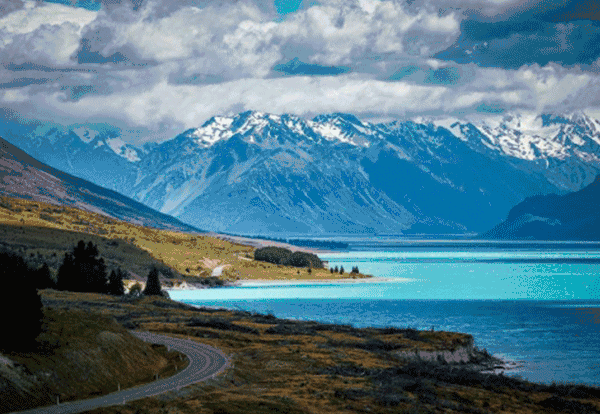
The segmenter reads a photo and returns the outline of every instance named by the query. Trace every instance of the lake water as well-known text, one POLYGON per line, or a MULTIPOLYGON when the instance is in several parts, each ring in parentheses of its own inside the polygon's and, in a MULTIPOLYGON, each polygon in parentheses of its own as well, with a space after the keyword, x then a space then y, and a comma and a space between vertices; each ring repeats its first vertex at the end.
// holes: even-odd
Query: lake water
POLYGON ((261 285, 191 291, 170 291, 173 299, 199 306, 212 306, 274 314, 278 317, 378 327, 391 326, 463 332, 473 335, 477 346, 504 358, 521 362, 523 367, 510 373, 538 382, 571 382, 600 385, 600 353, 599 308, 600 287, 599 244, 561 243, 488 243, 420 241, 411 243, 394 239, 378 240, 369 239, 352 242, 349 251, 318 255, 332 266, 343 266, 347 271, 357 265, 361 272, 383 277, 388 281, 361 283, 340 283, 293 285, 261 285))

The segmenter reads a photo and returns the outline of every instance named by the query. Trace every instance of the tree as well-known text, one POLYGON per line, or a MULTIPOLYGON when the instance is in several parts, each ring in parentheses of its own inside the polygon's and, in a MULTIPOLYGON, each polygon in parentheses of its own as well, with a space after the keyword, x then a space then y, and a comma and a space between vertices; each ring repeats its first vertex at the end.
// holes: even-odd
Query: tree
POLYGON ((353 273, 358 274, 359 272, 358 266, 354 266, 351 271, 351 273, 353 273))
POLYGON ((45 261, 42 266, 38 269, 33 272, 34 283, 37 289, 52 289, 56 288, 56 282, 53 277, 48 265, 45 261))
POLYGON ((335 266, 334 271, 336 274, 337 272, 338 274, 339 270, 338 266, 335 266))
POLYGON ((334 269, 332 268, 330 268, 330 273, 333 274, 334 273, 334 269))
POLYGON ((5 291, 9 293, 11 297, 0 302, 0 318, 2 326, 2 335, 0 335, 0 348, 6 350, 25 351, 33 349, 36 345, 35 339, 42 332, 43 306, 35 284, 32 279, 36 277, 36 271, 29 268, 22 257, 3 251, 0 255, 0 275, 5 291))
POLYGON ((151 295, 160 296, 162 295, 160 282, 159 279, 159 273, 157 269, 153 267, 148 275, 146 286, 143 292, 144 295, 151 296, 151 295))
POLYGON ((107 293, 107 270, 103 258, 99 257, 99 252, 97 246, 90 241, 87 245, 81 239, 71 253, 66 253, 57 275, 57 289, 79 292, 86 292, 107 293))
POLYGON ((125 272, 119 267, 115 273, 114 269, 109 276, 109 281, 107 289, 107 293, 119 296, 124 295, 125 291, 123 281, 126 276, 125 272))
POLYGON ((340 274, 343 274, 344 272, 344 268, 342 265, 340 268, 340 274))

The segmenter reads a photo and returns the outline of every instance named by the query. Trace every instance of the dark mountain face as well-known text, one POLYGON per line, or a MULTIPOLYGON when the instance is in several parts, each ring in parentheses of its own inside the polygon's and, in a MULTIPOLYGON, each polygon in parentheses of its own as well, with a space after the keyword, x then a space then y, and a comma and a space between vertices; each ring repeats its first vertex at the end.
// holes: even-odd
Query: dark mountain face
POLYGON ((88 211, 103 214, 132 223, 152 227, 186 231, 196 231, 190 226, 186 225, 171 217, 153 210, 114 191, 105 189, 80 178, 75 177, 44 164, 31 157, 23 151, 0 138, 0 193, 9 196, 46 202, 57 205, 73 206, 88 211))
POLYGON ((455 120, 420 120, 377 124, 365 123, 350 114, 321 115, 310 121, 291 115, 279 116, 249 111, 233 117, 213 117, 198 128, 188 130, 171 140, 139 149, 126 145, 112 132, 56 130, 49 135, 7 127, 15 137, 21 132, 18 144, 26 148, 31 147, 41 159, 53 165, 65 165, 69 172, 120 192, 146 205, 201 228, 236 233, 430 233, 458 233, 483 231, 503 221, 513 206, 534 195, 575 191, 590 183, 599 172, 599 122, 583 115, 530 117, 510 116, 478 123, 468 123, 455 120), (58 151, 50 152, 45 146, 48 141, 58 151))
POLYGON ((592 183, 579 191, 563 195, 552 194, 528 198, 511 209, 506 220, 481 236, 484 238, 499 239, 569 240, 589 240, 596 241, 600 240, 600 184, 599 175, 592 183))

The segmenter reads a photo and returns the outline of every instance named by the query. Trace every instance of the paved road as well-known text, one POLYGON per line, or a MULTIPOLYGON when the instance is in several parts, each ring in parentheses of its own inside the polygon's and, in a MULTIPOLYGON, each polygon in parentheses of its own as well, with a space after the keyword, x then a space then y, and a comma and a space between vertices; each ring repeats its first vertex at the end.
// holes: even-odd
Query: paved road
POLYGON ((148 342, 165 345, 186 355, 190 362, 185 369, 170 377, 147 384, 113 393, 103 396, 90 399, 64 403, 57 405, 37 408, 18 412, 22 414, 28 413, 35 414, 57 414, 78 413, 100 407, 111 406, 179 389, 183 387, 209 379, 225 370, 229 365, 229 361, 223 352, 210 346, 191 341, 145 332, 131 332, 137 337, 148 342))

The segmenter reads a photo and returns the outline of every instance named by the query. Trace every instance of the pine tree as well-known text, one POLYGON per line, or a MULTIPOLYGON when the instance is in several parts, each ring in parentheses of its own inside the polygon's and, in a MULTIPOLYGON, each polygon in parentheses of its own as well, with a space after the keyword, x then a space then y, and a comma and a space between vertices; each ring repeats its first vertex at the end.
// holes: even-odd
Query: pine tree
POLYGON ((338 266, 335 266, 334 271, 336 273, 340 272, 339 271, 338 266))
POLYGON ((9 253, 0 253, 0 277, 6 291, 10 293, 11 299, 0 301, 0 315, 3 333, 0 337, 0 348, 5 350, 26 351, 33 349, 36 345, 35 338, 41 333, 43 314, 43 305, 33 280, 36 276, 36 271, 29 268, 22 257, 9 253))
POLYGON ((161 287, 159 279, 159 273, 157 269, 153 267, 150 272, 148 276, 146 286, 143 292, 144 295, 150 296, 152 295, 159 296, 162 294, 161 287))
POLYGON ((343 274, 344 272, 344 268, 342 265, 340 268, 340 274, 343 274))
POLYGON ((72 253, 66 253, 62 264, 57 275, 57 289, 79 292, 86 292, 107 293, 107 271, 104 259, 100 257, 97 246, 90 242, 86 246, 83 240, 80 240, 72 253))
POLYGON ((34 282, 37 289, 52 289, 56 288, 56 283, 52 276, 52 274, 48 265, 45 261, 42 266, 34 272, 34 282))
POLYGON ((119 267, 115 273, 114 269, 109 276, 108 293, 112 295, 116 295, 119 296, 124 295, 125 291, 123 280, 126 277, 124 272, 119 267))

